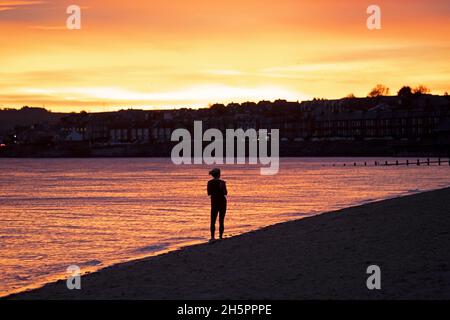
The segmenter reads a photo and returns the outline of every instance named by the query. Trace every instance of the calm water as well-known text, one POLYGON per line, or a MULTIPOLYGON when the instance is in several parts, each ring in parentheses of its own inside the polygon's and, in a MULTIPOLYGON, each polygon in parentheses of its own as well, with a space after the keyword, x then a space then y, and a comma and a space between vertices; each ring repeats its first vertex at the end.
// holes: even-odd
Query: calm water
MULTIPOLYGON (((205 193, 208 168, 200 166, 175 166, 167 159, 0 159, 0 296, 64 276, 67 266, 74 264, 86 271, 94 270, 114 263, 153 254, 185 245, 204 241, 208 239, 209 200, 205 193)), ((234 235, 276 223, 308 216, 361 203, 414 192, 450 186, 450 166, 372 167, 332 167, 333 163, 374 161, 376 159, 282 159, 279 174, 271 177, 260 176, 258 166, 224 166, 224 178, 227 182, 229 191, 229 205, 226 235, 234 235)))

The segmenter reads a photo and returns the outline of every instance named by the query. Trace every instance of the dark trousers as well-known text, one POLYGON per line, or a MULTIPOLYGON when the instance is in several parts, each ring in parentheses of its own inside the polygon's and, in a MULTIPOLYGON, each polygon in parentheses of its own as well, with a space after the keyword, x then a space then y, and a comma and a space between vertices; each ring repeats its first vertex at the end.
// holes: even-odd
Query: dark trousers
POLYGON ((215 238, 215 226, 218 214, 219 216, 219 228, 220 238, 222 238, 224 231, 224 223, 226 212, 227 207, 227 203, 226 199, 219 199, 221 200, 212 199, 211 204, 211 227, 210 225, 211 233, 211 238, 215 238))

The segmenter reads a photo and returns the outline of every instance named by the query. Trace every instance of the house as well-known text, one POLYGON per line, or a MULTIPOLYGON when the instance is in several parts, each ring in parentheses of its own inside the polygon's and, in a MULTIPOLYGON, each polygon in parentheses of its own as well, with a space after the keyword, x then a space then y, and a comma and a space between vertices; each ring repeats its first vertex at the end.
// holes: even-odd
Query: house
POLYGON ((71 130, 67 135, 65 138, 65 141, 70 142, 80 142, 84 140, 82 135, 78 132, 75 130, 71 130))

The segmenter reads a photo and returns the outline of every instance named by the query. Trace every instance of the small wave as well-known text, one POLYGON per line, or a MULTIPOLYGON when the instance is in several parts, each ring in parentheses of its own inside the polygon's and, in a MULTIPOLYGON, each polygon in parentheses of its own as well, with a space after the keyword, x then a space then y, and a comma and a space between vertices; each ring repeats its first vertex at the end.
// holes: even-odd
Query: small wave
POLYGON ((99 260, 97 260, 93 259, 95 260, 90 260, 85 262, 79 265, 82 266, 86 267, 93 266, 97 266, 103 263, 99 260))
POLYGON ((37 260, 42 260, 48 257, 46 256, 48 255, 36 254, 22 254, 18 256, 19 259, 24 260, 30 261, 37 260))
POLYGON ((176 242, 195 241, 198 240, 204 240, 204 238, 202 237, 174 237, 169 239, 168 240, 176 242))
POLYGON ((172 208, 158 208, 158 211, 163 212, 184 212, 187 210, 172 208))
POLYGON ((356 202, 356 203, 360 205, 366 204, 370 204, 371 203, 379 200, 380 199, 372 198, 368 198, 370 199, 366 199, 356 202))
POLYGON ((154 252, 166 249, 171 245, 168 243, 162 243, 160 244, 147 246, 136 249, 134 252, 139 253, 145 253, 154 252))
POLYGON ((7 239, 16 238, 20 238, 20 236, 12 235, 0 235, 0 239, 7 239))
POLYGON ((31 277, 31 275, 16 275, 15 278, 20 281, 25 281, 30 279, 31 277))
POLYGON ((283 213, 279 214, 279 216, 288 217, 308 217, 314 215, 314 212, 307 213, 289 212, 287 213, 283 213))

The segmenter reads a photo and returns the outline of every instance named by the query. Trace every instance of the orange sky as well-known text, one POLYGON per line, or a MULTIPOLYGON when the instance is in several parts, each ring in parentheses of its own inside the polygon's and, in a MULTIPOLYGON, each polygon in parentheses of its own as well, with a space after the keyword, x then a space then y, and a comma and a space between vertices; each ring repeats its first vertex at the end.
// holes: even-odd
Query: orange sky
POLYGON ((124 1, 102 0, 39 1, 35 0, 0 0, 0 107, 44 106, 54 111, 99 111, 123 108, 204 107, 211 103, 284 98, 290 100, 301 100, 316 97, 339 98, 351 93, 364 97, 376 83, 386 84, 395 93, 404 83, 413 86, 424 84, 439 94, 450 90, 450 2, 446 0, 349 1, 261 0, 142 0, 124 1), (65 28, 67 6, 72 4, 82 6, 82 30, 70 31, 65 28), (366 27, 366 8, 371 4, 378 4, 382 10, 382 30, 370 32, 366 27))

